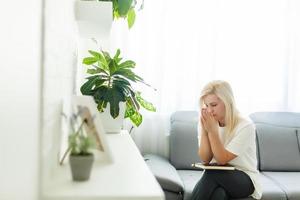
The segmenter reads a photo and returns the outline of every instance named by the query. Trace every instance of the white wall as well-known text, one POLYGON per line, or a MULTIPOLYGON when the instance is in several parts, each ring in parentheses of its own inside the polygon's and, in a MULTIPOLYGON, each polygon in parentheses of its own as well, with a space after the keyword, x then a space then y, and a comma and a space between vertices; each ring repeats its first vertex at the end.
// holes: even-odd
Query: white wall
POLYGON ((40 78, 41 66, 40 62, 41 10, 41 0, 29 0, 25 1, 9 1, 1 2, 0 11, 0 112, 0 200, 15 200, 24 199, 31 200, 38 199, 38 150, 39 142, 40 88, 40 78))
MULTIPOLYGON (((0 200, 17 200, 21 199, 32 200, 41 200, 43 191, 47 188, 47 184, 51 182, 53 173, 58 166, 59 153, 61 137, 62 106, 64 101, 68 101, 77 90, 76 85, 76 77, 79 85, 82 78, 80 74, 83 70, 78 67, 78 49, 81 49, 79 53, 79 62, 89 48, 97 48, 91 41, 78 38, 76 23, 73 10, 74 0, 63 1, 59 0, 26 0, 28 1, 13 2, 7 1, 0 6, 0 132, 0 200)), ((103 41, 99 40, 103 49, 108 50, 107 38, 103 41)))
MULTIPOLYGON (((48 185, 52 183, 52 179, 55 172, 58 167, 59 158, 65 150, 60 147, 62 146, 66 147, 67 137, 62 138, 62 134, 66 135, 69 133, 63 133, 62 128, 66 124, 62 124, 62 112, 68 115, 67 110, 63 110, 63 106, 70 107, 71 96, 75 94, 80 94, 79 87, 84 79, 86 68, 81 64, 82 58, 88 55, 87 52, 88 49, 99 49, 99 45, 97 45, 90 39, 79 38, 77 27, 74 14, 74 0, 63 1, 59 0, 46 0, 45 7, 45 50, 43 90, 43 109, 42 124, 43 128, 42 135, 42 188, 43 192, 47 190, 48 185), (65 145, 61 145, 62 141, 65 145)), ((97 40, 105 50, 109 47, 108 36, 97 40)))
POLYGON ((42 133, 42 186, 42 190, 45 190, 53 177, 53 174, 58 165, 61 136, 62 106, 64 101, 70 101, 71 96, 75 93, 75 75, 77 68, 77 32, 73 9, 74 0, 63 1, 59 0, 46 0, 45 5, 45 36, 44 40, 45 44, 44 70, 43 74, 44 78, 43 83, 43 109, 42 124, 43 128, 42 133))

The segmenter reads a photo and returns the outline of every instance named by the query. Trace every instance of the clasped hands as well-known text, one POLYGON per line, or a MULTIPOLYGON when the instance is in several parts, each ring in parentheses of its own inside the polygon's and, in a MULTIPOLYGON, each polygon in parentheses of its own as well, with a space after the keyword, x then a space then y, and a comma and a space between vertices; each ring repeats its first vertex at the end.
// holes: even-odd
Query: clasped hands
POLYGON ((217 134, 218 132, 219 123, 218 122, 214 117, 212 113, 207 110, 206 108, 202 108, 201 111, 201 117, 200 115, 201 125, 203 129, 204 129, 206 133, 213 134, 217 134))

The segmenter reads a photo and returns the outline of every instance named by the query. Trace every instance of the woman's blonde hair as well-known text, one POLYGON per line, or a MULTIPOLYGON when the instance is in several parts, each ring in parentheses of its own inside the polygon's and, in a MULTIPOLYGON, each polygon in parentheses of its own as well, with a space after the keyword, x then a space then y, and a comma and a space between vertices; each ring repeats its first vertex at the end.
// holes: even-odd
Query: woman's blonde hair
POLYGON ((212 94, 216 95, 219 99, 221 99, 225 106, 225 131, 226 135, 231 134, 238 123, 240 118, 239 112, 236 107, 234 98, 232 90, 230 85, 228 82, 221 80, 216 80, 208 83, 203 89, 200 96, 200 107, 201 109, 204 105, 204 98, 208 95, 212 94))

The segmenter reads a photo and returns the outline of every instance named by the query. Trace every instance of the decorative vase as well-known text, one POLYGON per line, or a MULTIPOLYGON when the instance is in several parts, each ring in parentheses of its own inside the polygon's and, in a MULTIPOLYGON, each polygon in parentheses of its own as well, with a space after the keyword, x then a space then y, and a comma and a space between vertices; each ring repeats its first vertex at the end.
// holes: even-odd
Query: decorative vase
POLYGON ((120 102, 119 104, 119 108, 120 108, 118 117, 114 119, 111 115, 110 112, 110 105, 108 102, 106 109, 105 108, 104 112, 100 113, 100 118, 102 122, 104 128, 107 134, 108 133, 120 133, 121 130, 123 126, 124 118, 125 113, 126 105, 124 102, 120 102))
POLYGON ((69 159, 70 163, 72 178, 75 181, 85 181, 89 179, 90 177, 92 166, 92 165, 94 161, 94 155, 92 154, 88 154, 90 155, 70 155, 69 159))

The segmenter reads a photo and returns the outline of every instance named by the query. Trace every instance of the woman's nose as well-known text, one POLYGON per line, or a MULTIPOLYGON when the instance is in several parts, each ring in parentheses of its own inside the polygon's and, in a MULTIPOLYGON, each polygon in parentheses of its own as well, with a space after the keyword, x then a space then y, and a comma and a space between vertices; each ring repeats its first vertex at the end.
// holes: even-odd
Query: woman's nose
POLYGON ((212 113, 212 108, 210 107, 208 107, 207 110, 209 113, 212 113))

